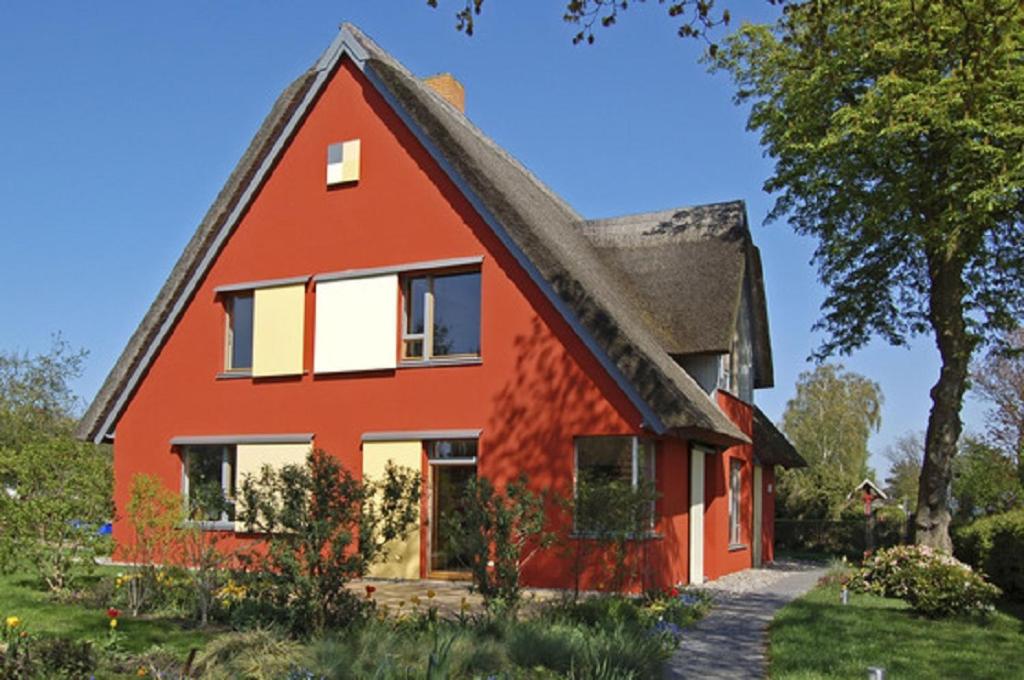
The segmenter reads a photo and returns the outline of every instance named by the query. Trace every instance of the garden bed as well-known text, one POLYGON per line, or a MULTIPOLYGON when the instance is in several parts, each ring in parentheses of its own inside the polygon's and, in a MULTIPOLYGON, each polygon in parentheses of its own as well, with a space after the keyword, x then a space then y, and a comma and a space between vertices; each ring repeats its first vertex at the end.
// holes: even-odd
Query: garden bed
MULTIPOLYGON (((427 584, 399 608, 380 604, 365 621, 306 640, 297 640, 275 630, 257 627, 235 631, 220 623, 201 628, 171 611, 158 611, 134 618, 119 610, 115 629, 107 597, 122 570, 104 567, 84 579, 80 593, 70 601, 56 600, 25 572, 0 577, 0 614, 7 638, 29 642, 38 665, 42 649, 53 655, 51 640, 62 638, 67 642, 59 650, 68 666, 87 667, 80 648, 83 641, 91 652, 96 678, 154 677, 178 678, 194 648, 190 678, 294 678, 427 677, 428 666, 436 678, 508 677, 573 678, 660 678, 662 665, 676 647, 682 628, 698 620, 708 609, 707 601, 690 592, 667 592, 643 599, 618 596, 592 596, 573 603, 566 599, 528 606, 518 618, 498 605, 487 608, 472 599, 455 611, 437 606, 440 599, 427 584)), ((4 674, 0 657, 0 677, 47 677, 4 674)), ((60 677, 89 677, 89 671, 60 677)))

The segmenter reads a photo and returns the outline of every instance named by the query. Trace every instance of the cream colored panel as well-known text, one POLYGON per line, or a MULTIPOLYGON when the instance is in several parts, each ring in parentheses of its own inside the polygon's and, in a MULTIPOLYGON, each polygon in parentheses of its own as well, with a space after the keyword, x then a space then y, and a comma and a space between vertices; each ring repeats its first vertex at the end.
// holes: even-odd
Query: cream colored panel
POLYGON ((317 283, 316 292, 316 316, 314 336, 314 372, 319 373, 364 371, 396 368, 397 361, 399 289, 397 273, 379 276, 317 283))
POLYGON ((303 344, 305 309, 305 284, 256 289, 254 295, 253 365, 252 372, 254 377, 297 375, 303 372, 303 344))
MULTIPOLYGON (((363 450, 363 478, 382 479, 386 464, 390 459, 396 465, 411 468, 417 471, 422 471, 422 441, 396 441, 392 442, 364 442, 362 446, 363 450)), ((412 530, 404 540, 395 540, 385 546, 383 560, 369 569, 369 576, 380 578, 417 579, 420 577, 420 531, 418 522, 416 528, 412 530)))
POLYGON ((754 467, 753 484, 753 499, 754 507, 753 530, 753 566, 758 567, 762 566, 763 556, 762 556, 763 494, 763 470, 761 465, 755 463, 754 467))
POLYGON ((704 519, 705 503, 704 499, 705 487, 705 450, 694 446, 691 450, 690 485, 689 530, 689 574, 690 584, 699 585, 704 582, 704 519))
POLYGON ((328 151, 328 160, 326 181, 329 186, 342 183, 357 181, 360 177, 361 145, 360 140, 352 140, 346 142, 330 145, 328 151))
MULTIPOLYGON (((311 449, 311 443, 292 443, 282 444, 239 444, 236 448, 236 493, 240 496, 241 486, 247 475, 258 478, 264 466, 268 466, 277 471, 287 465, 305 465, 311 449)), ((236 521, 235 530, 240 532, 247 530, 242 522, 236 521)), ((243 508, 239 500, 236 516, 240 516, 243 508)))

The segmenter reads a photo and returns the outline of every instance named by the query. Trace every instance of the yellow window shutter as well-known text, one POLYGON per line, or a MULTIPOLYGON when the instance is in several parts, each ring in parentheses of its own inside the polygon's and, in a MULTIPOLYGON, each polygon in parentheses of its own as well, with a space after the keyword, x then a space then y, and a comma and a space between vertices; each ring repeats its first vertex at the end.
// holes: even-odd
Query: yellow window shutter
POLYGON ((257 377, 300 375, 303 371, 303 345, 305 310, 305 284, 256 289, 254 295, 253 363, 252 376, 257 377))
MULTIPOLYGON (((422 470, 422 459, 423 443, 416 441, 363 442, 363 468, 362 473, 364 479, 383 479, 387 462, 392 461, 397 466, 410 468, 417 471, 422 470)), ((384 551, 385 555, 381 562, 370 567, 368 575, 377 578, 419 579, 420 575, 420 533, 419 524, 404 539, 396 539, 385 546, 384 551)))
MULTIPOLYGON (((288 465, 305 465, 311 449, 311 443, 261 443, 257 444, 238 444, 236 450, 236 494, 238 498, 236 513, 236 517, 240 518, 244 509, 241 498, 241 490, 243 482, 247 476, 258 479, 265 465, 277 471, 288 465)), ((235 525, 236 532, 245 532, 247 528, 242 521, 236 520, 235 525)))

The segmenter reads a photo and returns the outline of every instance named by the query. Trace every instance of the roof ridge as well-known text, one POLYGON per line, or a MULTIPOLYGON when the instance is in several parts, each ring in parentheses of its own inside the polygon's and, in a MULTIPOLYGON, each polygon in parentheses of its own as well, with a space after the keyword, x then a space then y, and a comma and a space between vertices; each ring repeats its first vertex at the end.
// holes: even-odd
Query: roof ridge
POLYGON ((615 220, 641 219, 654 217, 660 215, 729 206, 734 206, 739 209, 745 209, 745 202, 742 198, 708 203, 692 204, 655 210, 650 210, 632 213, 627 213, 602 217, 584 218, 584 225, 592 225, 615 220))
POLYGON ((343 24, 358 39, 368 43, 378 54, 378 58, 388 63, 391 67, 410 78, 421 91, 457 115, 453 119, 465 127, 493 150, 515 166, 522 172, 543 192, 581 222, 586 221, 567 202, 544 182, 513 154, 500 145, 469 119, 468 115, 454 107, 448 100, 426 84, 386 50, 382 48, 362 30, 350 23, 343 24))

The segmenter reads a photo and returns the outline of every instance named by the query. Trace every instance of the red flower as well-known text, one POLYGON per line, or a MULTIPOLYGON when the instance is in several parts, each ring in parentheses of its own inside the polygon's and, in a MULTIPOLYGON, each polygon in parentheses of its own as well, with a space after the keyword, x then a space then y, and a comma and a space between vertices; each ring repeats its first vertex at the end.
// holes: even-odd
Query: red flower
POLYGON ((119 617, 121 612, 117 609, 112 607, 107 609, 107 616, 113 619, 119 617))
POLYGON ((370 597, 376 590, 375 586, 369 585, 365 586, 367 597, 370 597))
POLYGON ((669 596, 674 598, 679 596, 680 592, 678 588, 673 586, 669 591, 669 596))

